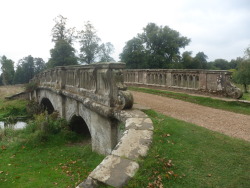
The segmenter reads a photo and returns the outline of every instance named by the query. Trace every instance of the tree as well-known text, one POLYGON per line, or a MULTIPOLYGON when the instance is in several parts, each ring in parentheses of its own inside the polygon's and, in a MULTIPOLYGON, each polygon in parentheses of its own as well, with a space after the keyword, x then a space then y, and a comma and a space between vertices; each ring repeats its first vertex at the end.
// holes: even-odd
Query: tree
POLYGON ((126 62, 126 67, 130 69, 135 69, 146 68, 148 67, 146 63, 146 56, 145 51, 142 40, 138 38, 134 37, 134 38, 128 41, 123 49, 123 51, 120 55, 121 60, 122 62, 126 62))
MULTIPOLYGON (((131 54, 129 53, 128 49, 132 49, 130 45, 131 45, 131 41, 126 43, 126 45, 123 50, 123 51, 120 55, 121 59, 128 60, 136 61, 138 62, 142 60, 138 59, 139 60, 132 60, 132 55, 133 57, 135 53, 140 59, 143 54, 146 58, 142 58, 147 62, 139 62, 144 64, 145 68, 172 68, 174 64, 180 60, 180 54, 179 50, 189 44, 190 39, 180 36, 179 32, 171 29, 167 26, 161 27, 163 26, 158 26, 154 23, 149 23, 143 30, 143 32, 133 39, 132 38, 132 42, 136 42, 137 44, 141 44, 137 51, 133 50, 131 54)), ((132 64, 131 62, 125 61, 128 64, 132 64)))
POLYGON ((100 50, 99 44, 100 40, 101 39, 97 36, 96 31, 92 24, 89 22, 88 21, 85 25, 85 26, 84 30, 80 31, 78 37, 80 40, 80 46, 81 44, 80 53, 81 51, 80 58, 81 62, 89 64, 94 62, 97 57, 100 50))
POLYGON ((237 70, 233 75, 233 79, 236 83, 244 85, 243 86, 245 94, 246 93, 248 92, 247 87, 250 83, 250 47, 248 47, 245 51, 245 55, 243 59, 238 65, 237 70))
POLYGON ((34 70, 34 74, 37 74, 41 72, 46 69, 46 65, 44 60, 41 58, 34 58, 34 66, 35 66, 34 70))
POLYGON ((28 83, 30 79, 32 79, 33 78, 35 74, 37 74, 45 69, 45 63, 43 59, 41 58, 35 58, 30 55, 29 56, 22 58, 24 59, 19 60, 16 71, 14 77, 14 81, 13 79, 14 84, 19 84, 28 83))
POLYGON ((99 54, 100 58, 100 62, 110 62, 115 60, 110 56, 113 52, 114 50, 114 46, 109 42, 105 43, 104 43, 100 45, 100 49, 99 54))
POLYGON ((57 66, 63 66, 74 65, 78 64, 77 59, 75 55, 75 50, 72 45, 73 42, 76 37, 75 34, 75 28, 67 28, 66 25, 67 18, 64 17, 60 15, 58 17, 54 19, 56 23, 54 27, 52 29, 52 41, 56 43, 55 44, 54 48, 50 50, 51 57, 48 62, 46 67, 51 68, 57 66))
POLYGON ((229 68, 232 69, 236 69, 237 67, 244 59, 240 57, 235 58, 237 59, 232 59, 229 63, 229 68))
POLYGON ((1 68, 2 70, 2 81, 3 85, 9 85, 13 83, 14 73, 15 73, 14 68, 14 63, 10 58, 9 60, 6 56, 2 56, 0 61, 2 66, 1 68))
POLYGON ((247 59, 245 60, 239 64, 238 69, 233 75, 233 79, 236 83, 244 85, 243 86, 245 94, 246 93, 248 92, 247 88, 248 87, 246 86, 250 84, 250 59, 247 59))
POLYGON ((75 50, 67 41, 63 40, 58 40, 60 41, 57 41, 54 48, 50 50, 51 57, 48 62, 47 65, 48 68, 51 68, 57 66, 61 66, 76 65, 78 64, 77 59, 74 52, 75 52, 75 50))
POLYGON ((67 18, 66 18, 61 15, 58 15, 54 20, 56 23, 52 29, 52 41, 56 43, 57 42, 63 40, 69 43, 69 44, 73 44, 72 43, 76 37, 75 34, 76 33, 75 28, 66 28, 67 18))
POLYGON ((224 59, 216 59, 215 61, 214 59, 213 65, 219 69, 220 70, 226 70, 230 69, 230 65, 228 61, 224 59))
POLYGON ((197 69, 206 69, 207 67, 207 60, 205 59, 209 58, 203 53, 205 52, 198 52, 194 58, 194 62, 196 70, 197 69))
POLYGON ((195 67, 194 63, 193 63, 194 61, 192 56, 192 52, 188 51, 186 51, 182 53, 182 59, 181 57, 182 64, 184 69, 194 69, 195 67))

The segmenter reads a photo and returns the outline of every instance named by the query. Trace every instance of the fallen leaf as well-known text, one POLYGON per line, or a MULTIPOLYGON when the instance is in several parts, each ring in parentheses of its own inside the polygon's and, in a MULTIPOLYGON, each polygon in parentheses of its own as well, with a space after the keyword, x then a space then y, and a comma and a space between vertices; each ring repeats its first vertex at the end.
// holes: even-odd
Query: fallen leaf
POLYGON ((22 145, 22 149, 25 149, 25 147, 26 146, 22 145))
POLYGON ((4 173, 2 172, 4 171, 0 171, 0 174, 4 173))
POLYGON ((6 146, 2 145, 1 148, 2 150, 6 150, 6 146))
POLYGON ((209 177, 210 177, 213 175, 211 174, 206 175, 209 177))

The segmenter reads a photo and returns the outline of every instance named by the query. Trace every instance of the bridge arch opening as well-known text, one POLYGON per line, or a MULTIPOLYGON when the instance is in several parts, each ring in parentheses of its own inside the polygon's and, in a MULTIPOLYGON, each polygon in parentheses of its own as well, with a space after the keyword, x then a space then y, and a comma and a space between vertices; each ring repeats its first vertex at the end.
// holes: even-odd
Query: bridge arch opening
POLYGON ((81 116, 77 116, 75 115, 71 118, 70 123, 70 127, 72 131, 76 132, 76 133, 81 135, 87 138, 91 138, 91 135, 87 125, 83 118, 81 116))
POLYGON ((48 98, 43 98, 40 105, 41 105, 44 111, 45 110, 49 113, 47 114, 52 114, 54 112, 54 108, 51 102, 48 98))

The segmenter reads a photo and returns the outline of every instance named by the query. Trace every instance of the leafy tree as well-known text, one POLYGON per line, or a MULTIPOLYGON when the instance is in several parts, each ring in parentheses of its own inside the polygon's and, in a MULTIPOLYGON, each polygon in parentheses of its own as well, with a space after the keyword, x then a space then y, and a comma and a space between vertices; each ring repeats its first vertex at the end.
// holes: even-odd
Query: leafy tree
POLYGON ((236 69, 239 64, 243 61, 243 58, 239 57, 235 58, 237 59, 232 59, 229 63, 230 70, 231 69, 236 69))
POLYGON ((181 57, 182 64, 184 69, 207 69, 209 65, 208 64, 206 58, 207 60, 207 56, 203 53, 205 52, 198 52, 195 57, 192 57, 192 52, 186 52, 188 51, 184 52, 183 51, 182 58, 181 57))
POLYGON ((194 58, 194 62, 196 70, 197 69, 206 69, 207 67, 207 60, 205 59, 209 58, 203 53, 205 52, 198 52, 194 58))
POLYGON ((244 85, 243 86, 245 94, 246 93, 248 92, 247 88, 248 87, 246 86, 250 84, 250 59, 248 59, 244 61, 239 64, 238 69, 233 75, 233 79, 236 83, 244 85))
POLYGON ((72 43, 76 37, 75 34, 76 33, 75 28, 66 28, 67 18, 66 18, 61 15, 58 15, 54 20, 56 23, 52 29, 52 41, 56 43, 57 42, 63 40, 69 43, 69 44, 73 44, 72 43))
POLYGON ((89 22, 88 21, 85 25, 85 26, 84 30, 80 31, 78 37, 80 40, 80 45, 81 45, 80 49, 81 55, 80 53, 80 58, 81 62, 89 64, 94 62, 97 57, 100 50, 99 41, 100 43, 100 38, 97 36, 96 31, 93 25, 89 22))
POLYGON ((238 64, 237 70, 233 75, 233 79, 236 83, 244 85, 243 86, 245 94, 246 93, 248 92, 247 87, 249 84, 250 86, 250 47, 248 47, 245 51, 245 55, 243 61, 238 64))
POLYGON ((123 51, 120 55, 121 60, 122 62, 126 62, 126 67, 130 69, 135 69, 146 68, 148 67, 146 63, 146 56, 145 51, 142 40, 139 38, 134 37, 134 38, 128 41, 123 49, 123 51))
POLYGON ((188 51, 186 51, 182 53, 182 59, 181 57, 182 64, 184 69, 194 69, 195 67, 194 63, 193 63, 194 61, 192 56, 192 52, 188 51))
POLYGON ((167 26, 163 27, 162 26, 158 26, 154 23, 149 23, 143 30, 143 32, 133 39, 126 43, 126 45, 123 50, 123 51, 120 55, 121 59, 125 60, 126 64, 131 64, 136 61, 144 64, 145 68, 172 68, 174 64, 180 60, 180 55, 179 49, 184 47, 190 43, 190 39, 180 36, 179 32, 171 29, 167 26), (130 54, 128 49, 133 49, 133 46, 129 46, 135 42, 140 45, 137 51, 133 50, 130 54), (133 60, 132 57, 136 54, 136 56, 140 58, 144 56, 145 63, 141 61, 143 59, 133 60), (128 62, 129 59, 133 62, 128 62))
POLYGON ((30 79, 31 79, 35 76, 34 75, 44 70, 45 66, 45 63, 43 59, 41 58, 35 58, 30 55, 29 56, 22 58, 24 59, 19 60, 16 71, 14 77, 14 81, 13 79, 14 84, 19 84, 28 83, 30 79))
POLYGON ((110 62, 115 60, 110 56, 113 52, 114 50, 114 46, 109 42, 105 43, 104 43, 100 45, 100 49, 99 54, 100 58, 100 62, 110 62))
POLYGON ((61 66, 76 65, 78 64, 77 59, 74 52, 75 52, 75 50, 67 41, 63 40, 60 40, 55 43, 55 47, 54 48, 50 50, 51 57, 48 62, 47 65, 48 68, 51 68, 57 66, 61 66))
POLYGON ((6 56, 2 56, 0 60, 2 67, 1 66, 2 72, 2 81, 3 85, 9 85, 13 83, 14 73, 15 73, 14 68, 14 63, 11 59, 7 59, 7 57, 6 56))
POLYGON ((44 60, 41 58, 34 58, 34 63, 35 67, 34 70, 34 74, 39 74, 37 73, 41 72, 46 69, 46 65, 44 60))
POLYGON ((216 67, 220 70, 226 70, 230 69, 230 66, 228 61, 224 59, 216 59, 216 61, 215 59, 213 63, 215 67, 216 67))
MULTIPOLYGON (((58 17, 53 20, 56 22, 55 25, 52 29, 52 41, 56 43, 55 44, 54 48, 50 50, 51 57, 47 63, 47 67, 50 68, 57 66, 61 66, 74 65, 78 64, 77 62, 77 58, 75 55, 75 50, 72 45, 72 44, 76 37, 75 34, 76 33, 75 28, 67 28, 66 25, 67 18, 66 18, 61 15, 58 16, 58 17)), ((43 67, 38 67, 41 68, 43 67)))

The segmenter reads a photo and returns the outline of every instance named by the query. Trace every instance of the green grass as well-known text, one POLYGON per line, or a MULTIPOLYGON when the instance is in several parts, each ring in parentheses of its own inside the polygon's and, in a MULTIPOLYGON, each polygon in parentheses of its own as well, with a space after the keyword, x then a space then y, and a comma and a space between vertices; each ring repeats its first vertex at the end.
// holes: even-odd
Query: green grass
POLYGON ((155 187, 194 188, 218 187, 229 188, 250 188, 250 143, 242 140, 232 138, 206 129, 192 124, 177 120, 157 113, 151 110, 146 111, 146 112, 152 120, 155 128, 154 132, 153 141, 147 157, 140 162, 140 168, 135 176, 126 187, 132 188, 136 187, 141 188, 148 187, 152 188, 155 187))
POLYGON ((25 116, 27 115, 26 106, 28 103, 28 101, 24 100, 5 100, 0 98, 0 121, 1 121, 8 117, 25 116))
POLYGON ((208 97, 194 96, 182 93, 178 93, 167 91, 159 90, 144 88, 133 87, 129 87, 129 90, 136 91, 153 94, 162 96, 172 98, 189 102, 197 104, 214 108, 243 114, 250 115, 250 104, 238 102, 239 101, 225 101, 208 97))
POLYGON ((243 93, 243 95, 241 99, 243 100, 247 100, 250 101, 250 93, 249 92, 247 93, 243 93))
POLYGON ((47 187, 75 187, 86 178, 93 169, 103 160, 104 156, 103 156, 91 151, 91 145, 87 137, 83 137, 69 130, 65 121, 61 119, 58 119, 52 115, 48 116, 41 114, 31 121, 25 129, 19 130, 8 129, 0 130, 0 187, 9 188, 16 187, 14 188, 47 187))

